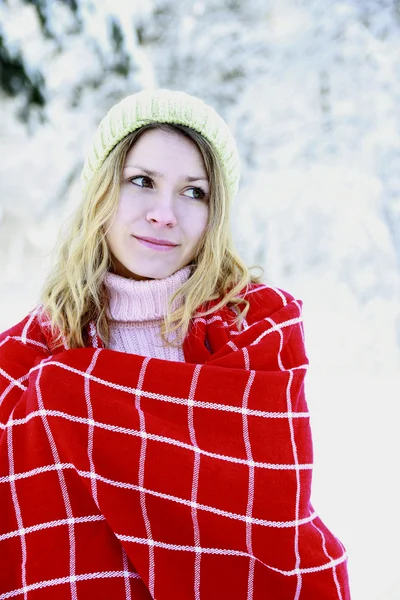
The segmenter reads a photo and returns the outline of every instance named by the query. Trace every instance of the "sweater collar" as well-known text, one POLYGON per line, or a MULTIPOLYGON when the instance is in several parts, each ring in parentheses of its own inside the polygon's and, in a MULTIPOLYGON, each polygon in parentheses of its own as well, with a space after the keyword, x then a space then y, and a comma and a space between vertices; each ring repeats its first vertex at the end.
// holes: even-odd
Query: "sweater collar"
MULTIPOLYGON (((165 279, 137 280, 128 279, 109 272, 105 274, 104 282, 109 298, 108 316, 115 321, 125 322, 154 320, 163 318, 167 312, 168 302, 170 298, 188 279, 192 269, 188 265, 165 279)), ((182 303, 182 299, 173 304, 174 311, 182 303)))

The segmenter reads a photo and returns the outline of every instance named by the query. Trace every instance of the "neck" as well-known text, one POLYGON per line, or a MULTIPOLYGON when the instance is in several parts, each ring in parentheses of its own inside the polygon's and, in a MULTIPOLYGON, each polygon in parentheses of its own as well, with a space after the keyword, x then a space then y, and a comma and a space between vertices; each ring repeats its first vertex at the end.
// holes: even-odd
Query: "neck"
MULTIPOLYGON (((161 319, 167 314, 170 297, 188 280, 191 270, 188 265, 165 279, 138 280, 131 280, 109 272, 105 275, 104 282, 109 298, 109 306, 108 310, 111 320, 123 322, 142 321, 161 319)), ((172 306, 172 310, 176 310, 184 300, 177 298, 172 306)))

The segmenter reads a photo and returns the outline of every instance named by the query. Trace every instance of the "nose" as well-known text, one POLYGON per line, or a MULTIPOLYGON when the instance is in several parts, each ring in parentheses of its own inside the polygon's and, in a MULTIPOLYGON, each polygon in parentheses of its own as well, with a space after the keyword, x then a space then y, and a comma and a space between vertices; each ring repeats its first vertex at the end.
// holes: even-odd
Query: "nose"
POLYGON ((165 227, 172 228, 177 224, 177 220, 174 208, 172 193, 162 193, 153 198, 153 202, 146 212, 146 220, 154 226, 161 228, 165 227))

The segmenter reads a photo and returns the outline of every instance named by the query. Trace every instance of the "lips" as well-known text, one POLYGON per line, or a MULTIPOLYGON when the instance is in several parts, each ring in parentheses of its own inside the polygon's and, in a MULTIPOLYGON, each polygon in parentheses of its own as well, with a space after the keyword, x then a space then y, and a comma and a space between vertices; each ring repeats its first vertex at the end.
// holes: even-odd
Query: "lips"
POLYGON ((179 245, 168 240, 161 239, 148 237, 138 236, 134 236, 137 240, 146 242, 148 243, 160 246, 175 247, 179 245))
POLYGON ((140 244, 153 252, 171 252, 180 245, 174 243, 169 240, 159 239, 160 238, 143 237, 133 236, 136 241, 140 244))

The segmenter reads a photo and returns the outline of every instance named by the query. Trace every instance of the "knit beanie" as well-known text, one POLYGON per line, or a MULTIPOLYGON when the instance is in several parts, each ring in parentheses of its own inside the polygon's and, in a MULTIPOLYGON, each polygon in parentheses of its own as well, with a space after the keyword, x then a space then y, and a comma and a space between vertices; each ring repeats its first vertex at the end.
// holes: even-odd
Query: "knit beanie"
POLYGON ((82 173, 82 184, 85 189, 95 173, 100 167, 110 152, 125 136, 147 124, 154 122, 185 125, 201 134, 213 147, 220 161, 221 166, 226 175, 230 200, 234 197, 237 191, 240 177, 240 168, 237 147, 234 139, 226 123, 213 108, 198 98, 181 91, 173 91, 165 89, 145 90, 126 97, 112 107, 100 123, 95 133, 93 141, 86 158, 82 173))

